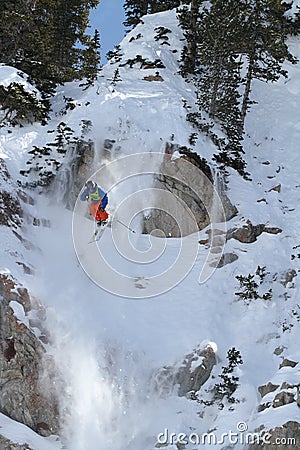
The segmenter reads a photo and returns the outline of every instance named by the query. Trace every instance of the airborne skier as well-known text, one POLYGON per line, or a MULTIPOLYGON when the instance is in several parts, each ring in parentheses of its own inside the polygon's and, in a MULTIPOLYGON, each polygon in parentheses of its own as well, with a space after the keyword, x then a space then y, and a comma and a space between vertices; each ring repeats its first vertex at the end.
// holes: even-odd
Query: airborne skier
POLYGON ((85 184, 85 188, 80 197, 80 201, 86 201, 91 200, 89 208, 90 213, 94 217, 96 221, 98 226, 105 225, 107 222, 109 216, 105 209, 108 203, 108 198, 107 194, 103 189, 99 187, 95 181, 90 180, 85 184))

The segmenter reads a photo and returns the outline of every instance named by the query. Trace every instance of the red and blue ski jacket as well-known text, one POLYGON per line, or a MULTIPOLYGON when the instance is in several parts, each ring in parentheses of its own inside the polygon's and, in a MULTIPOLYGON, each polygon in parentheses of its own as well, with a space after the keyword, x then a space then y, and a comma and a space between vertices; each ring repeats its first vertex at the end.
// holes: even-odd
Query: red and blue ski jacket
POLYGON ((96 185, 95 189, 91 191, 87 188, 84 189, 84 190, 80 196, 80 200, 84 201, 88 197, 93 202, 97 203, 101 200, 101 206, 104 210, 107 205, 108 201, 108 197, 106 192, 97 185, 96 185))

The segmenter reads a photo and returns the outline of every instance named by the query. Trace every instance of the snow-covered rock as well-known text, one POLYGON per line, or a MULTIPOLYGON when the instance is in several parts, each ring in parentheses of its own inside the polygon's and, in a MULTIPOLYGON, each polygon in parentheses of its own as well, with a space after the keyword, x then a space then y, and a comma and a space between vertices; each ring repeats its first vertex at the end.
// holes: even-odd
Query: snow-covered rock
POLYGON ((204 348, 199 347, 189 354, 185 356, 182 362, 178 362, 172 366, 167 366, 162 369, 156 374, 155 378, 157 389, 160 395, 164 397, 172 393, 176 392, 178 396, 191 395, 197 393, 209 378, 212 370, 216 362, 216 356, 212 346, 209 345, 204 348))

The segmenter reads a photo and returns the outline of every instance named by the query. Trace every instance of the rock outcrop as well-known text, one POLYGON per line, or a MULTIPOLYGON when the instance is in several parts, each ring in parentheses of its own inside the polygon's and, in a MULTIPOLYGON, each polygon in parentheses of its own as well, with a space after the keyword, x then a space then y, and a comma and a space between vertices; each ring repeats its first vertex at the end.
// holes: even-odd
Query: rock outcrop
POLYGON ((288 358, 284 357, 284 352, 288 349, 282 345, 274 349, 274 354, 282 360, 278 368, 278 373, 274 376, 273 380, 264 385, 258 387, 258 390, 263 400, 258 407, 258 413, 264 412, 262 416, 258 415, 262 439, 260 443, 256 443, 249 446, 249 450, 268 449, 276 445, 276 449, 295 449, 299 447, 300 437, 300 423, 293 421, 288 422, 271 430, 267 430, 263 422, 269 419, 269 415, 279 414, 278 418, 282 417, 277 409, 288 407, 292 417, 297 417, 298 411, 300 404, 300 381, 298 384, 298 362, 288 358), (282 381, 282 372, 284 373, 285 381, 282 381))
POLYGON ((186 355, 182 362, 176 364, 171 366, 166 366, 159 371, 155 377, 156 387, 159 393, 163 397, 165 397, 176 391, 178 396, 189 396, 190 393, 198 392, 203 384, 209 379, 211 372, 216 362, 216 356, 212 347, 208 345, 204 348, 195 349, 192 353, 186 355))
POLYGON ((1 435, 0 436, 0 449, 3 450, 31 450, 33 449, 26 444, 20 444, 14 443, 10 440, 1 435))
POLYGON ((63 201, 70 210, 74 207, 77 197, 85 182, 92 175, 93 159, 94 161, 95 152, 94 143, 91 141, 79 140, 73 147, 69 149, 71 162, 69 166, 65 171, 65 173, 60 173, 57 182, 62 184, 64 190, 63 201))
MULTIPOLYGON (((28 314, 32 307, 30 297, 26 288, 18 286, 12 278, 1 274, 0 283, 0 376, 0 412, 28 426, 41 435, 47 436, 58 432, 58 405, 54 388, 55 376, 55 370, 52 357, 46 355, 44 347, 30 327, 18 319, 14 313, 15 305, 19 306, 24 313, 28 314), (43 373, 48 382, 42 385, 40 380, 43 373)), ((43 309, 41 308, 36 313, 42 320, 43 309)))
POLYGON ((266 432, 261 434, 265 437, 260 443, 256 443, 249 446, 247 450, 268 450, 272 448, 276 448, 276 450, 295 450, 299 448, 300 436, 300 423, 293 421, 289 421, 281 426, 271 429, 266 432))
POLYGON ((288 392, 284 391, 282 391, 277 394, 276 395, 273 401, 273 407, 276 408, 286 405, 295 401, 295 397, 293 393, 288 392))
MULTIPOLYGON (((215 196, 212 172, 205 160, 195 153, 180 151, 182 156, 175 158, 171 157, 174 150, 173 146, 170 152, 165 152, 167 153, 163 162, 156 180, 156 188, 162 190, 162 195, 157 200, 157 209, 152 209, 144 222, 144 227, 143 231, 146 235, 157 229, 163 230, 167 237, 177 237, 184 236, 204 228, 211 222, 211 217, 215 196), (163 191, 171 192, 178 199, 177 206, 170 212, 170 206, 167 196, 164 201, 163 191), (180 218, 182 214, 186 217, 186 224, 179 226, 177 222, 180 218), (193 217, 194 225, 188 225, 188 218, 189 214, 193 217), (185 205, 187 211, 183 211, 182 205, 185 205)), ((220 221, 229 220, 236 215, 237 209, 231 203, 227 196, 223 187, 218 193, 219 197, 220 221)))
POLYGON ((276 390, 279 386, 280 385, 274 385, 274 384, 270 382, 265 385, 259 386, 258 389, 259 393, 260 393, 262 398, 267 394, 276 390))
POLYGON ((259 236, 264 232, 272 234, 277 234, 282 232, 281 228, 272 227, 268 227, 264 224, 253 225, 250 220, 247 220, 245 225, 241 228, 235 228, 228 230, 227 235, 227 240, 234 239, 238 240, 239 242, 246 243, 252 243, 256 241, 258 236, 259 236))

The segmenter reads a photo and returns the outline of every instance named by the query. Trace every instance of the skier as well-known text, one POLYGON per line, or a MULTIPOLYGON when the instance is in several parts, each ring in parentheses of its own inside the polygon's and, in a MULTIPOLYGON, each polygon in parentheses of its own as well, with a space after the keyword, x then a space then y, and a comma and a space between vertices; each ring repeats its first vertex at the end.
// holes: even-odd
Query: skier
POLYGON ((106 224, 109 216, 105 209, 108 203, 108 197, 106 192, 98 186, 96 182, 90 180, 85 184, 85 188, 80 197, 80 201, 86 201, 91 200, 89 210, 91 214, 95 219, 98 226, 106 224))

